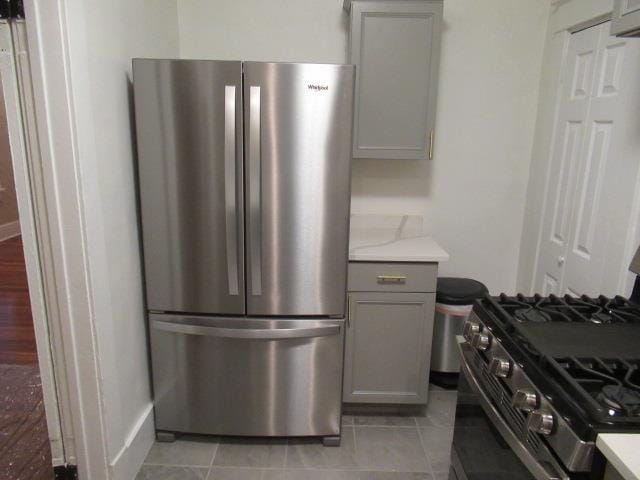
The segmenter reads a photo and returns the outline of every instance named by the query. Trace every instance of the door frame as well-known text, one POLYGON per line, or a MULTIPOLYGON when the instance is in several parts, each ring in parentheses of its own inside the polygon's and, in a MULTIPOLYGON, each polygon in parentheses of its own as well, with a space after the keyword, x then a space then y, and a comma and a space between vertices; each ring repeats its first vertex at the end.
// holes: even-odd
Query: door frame
POLYGON ((38 218, 35 204, 33 167, 37 152, 33 147, 34 134, 30 120, 33 112, 28 110, 34 105, 31 101, 28 59, 25 24, 23 20, 10 20, 2 19, 0 23, 0 73, 4 95, 7 127, 19 215, 20 231, 22 238, 30 301, 37 351, 40 378, 53 466, 66 464, 66 453, 64 447, 62 418, 59 401, 60 393, 57 388, 52 345, 52 337, 48 322, 45 280, 42 265, 41 247, 43 243, 38 241, 38 218))
POLYGON ((46 2, 25 0, 26 34, 17 35, 15 59, 6 47, 7 29, 2 30, 0 56, 7 107, 8 124, 25 257, 48 426, 52 443, 52 453, 55 463, 77 465, 79 478, 108 479, 109 473, 99 368, 86 241, 87 237, 79 166, 78 143, 71 90, 71 70, 68 43, 65 0, 46 2), (26 63, 27 44, 29 57, 26 63))

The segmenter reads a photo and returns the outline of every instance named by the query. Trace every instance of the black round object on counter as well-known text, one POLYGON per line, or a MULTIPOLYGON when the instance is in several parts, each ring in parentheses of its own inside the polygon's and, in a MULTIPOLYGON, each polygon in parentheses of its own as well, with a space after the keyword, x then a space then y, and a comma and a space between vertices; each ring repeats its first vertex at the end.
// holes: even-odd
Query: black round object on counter
POLYGON ((469 305, 486 294, 488 290, 484 284, 478 281, 468 278, 446 277, 441 277, 437 279, 436 302, 451 305, 469 305))

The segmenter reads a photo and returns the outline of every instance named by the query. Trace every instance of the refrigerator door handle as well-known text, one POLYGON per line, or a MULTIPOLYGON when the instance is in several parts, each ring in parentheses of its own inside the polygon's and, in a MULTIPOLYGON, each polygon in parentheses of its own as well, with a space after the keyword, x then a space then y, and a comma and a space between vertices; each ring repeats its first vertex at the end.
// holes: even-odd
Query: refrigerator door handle
POLYGON ((228 285, 229 295, 238 295, 239 291, 238 278, 238 258, 237 223, 236 168, 236 87, 232 85, 225 85, 225 115, 224 154, 225 189, 226 251, 228 285))
POLYGON ((264 328, 254 329, 217 327, 153 320, 151 323, 152 328, 160 330, 191 335, 244 339, 255 339, 270 340, 303 338, 324 337, 340 334, 341 324, 333 324, 320 326, 297 328, 282 328, 278 329, 264 328))
POLYGON ((251 285, 251 295, 262 295, 261 236, 261 124, 261 98, 261 86, 250 86, 249 108, 250 112, 249 125, 249 140, 250 144, 249 159, 249 226, 250 242, 251 285))

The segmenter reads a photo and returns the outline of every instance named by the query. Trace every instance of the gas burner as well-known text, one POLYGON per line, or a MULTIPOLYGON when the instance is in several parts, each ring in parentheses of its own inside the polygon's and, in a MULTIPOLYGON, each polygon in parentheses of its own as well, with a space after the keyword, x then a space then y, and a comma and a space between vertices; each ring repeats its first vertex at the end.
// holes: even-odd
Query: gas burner
POLYGON ((574 398, 579 400, 580 404, 591 411, 597 419, 604 422, 615 421, 640 422, 640 359, 602 358, 597 357, 583 358, 570 357, 559 359, 551 360, 551 364, 558 368, 557 372, 568 382, 565 386, 574 391, 574 398))
POLYGON ((524 308, 515 310, 514 315, 517 320, 521 322, 537 322, 535 323, 551 322, 552 320, 551 315, 539 309, 533 308, 524 308))
POLYGON ((607 408, 610 416, 640 416, 640 393, 637 391, 618 384, 613 385, 605 385, 597 396, 597 400, 607 408))
POLYGON ((606 313, 602 312, 597 312, 593 314, 588 319, 589 322, 594 323, 601 324, 605 324, 614 323, 612 316, 606 313))

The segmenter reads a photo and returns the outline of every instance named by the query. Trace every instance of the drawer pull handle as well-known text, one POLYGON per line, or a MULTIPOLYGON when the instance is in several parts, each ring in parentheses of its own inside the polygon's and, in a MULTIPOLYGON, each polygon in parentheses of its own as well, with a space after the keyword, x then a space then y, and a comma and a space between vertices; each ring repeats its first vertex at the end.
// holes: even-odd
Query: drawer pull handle
POLYGON ((403 275, 378 275, 377 277, 378 283, 385 283, 404 284, 406 283, 407 277, 403 275))

